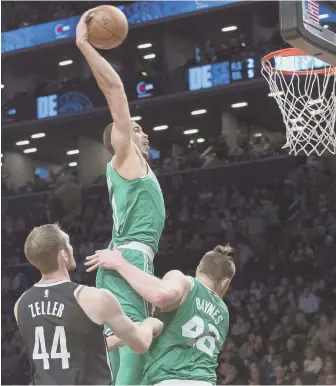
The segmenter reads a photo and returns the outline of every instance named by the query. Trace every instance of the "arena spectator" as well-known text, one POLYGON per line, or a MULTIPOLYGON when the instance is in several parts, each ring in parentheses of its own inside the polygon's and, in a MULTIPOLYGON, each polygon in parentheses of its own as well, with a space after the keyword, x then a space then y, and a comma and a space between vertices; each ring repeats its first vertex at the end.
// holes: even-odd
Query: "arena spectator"
MULTIPOLYGON (((300 294, 299 301, 299 309, 303 312, 307 314, 310 314, 315 313, 319 311, 319 301, 318 297, 314 294, 307 288, 306 287, 301 295, 300 294)), ((302 254, 302 261, 304 261, 304 258, 302 254)))

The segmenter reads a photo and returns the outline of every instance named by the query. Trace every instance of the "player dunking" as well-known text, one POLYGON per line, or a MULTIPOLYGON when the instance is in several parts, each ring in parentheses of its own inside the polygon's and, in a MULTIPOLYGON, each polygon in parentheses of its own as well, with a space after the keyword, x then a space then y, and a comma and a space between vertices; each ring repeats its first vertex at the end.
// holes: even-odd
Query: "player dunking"
POLYGON ((149 275, 128 263, 119 250, 109 251, 100 251, 95 255, 88 258, 86 265, 90 266, 89 271, 96 269, 101 266, 115 270, 142 296, 160 310, 156 310, 156 316, 164 322, 164 328, 161 336, 156 339, 146 355, 147 359, 144 368, 142 384, 152 385, 159 384, 173 384, 177 385, 186 384, 216 384, 216 373, 217 361, 219 353, 228 333, 229 323, 228 309, 222 299, 235 273, 235 266, 230 256, 231 248, 227 247, 217 246, 214 250, 207 252, 202 258, 197 269, 195 279, 188 277, 177 271, 169 271, 162 280, 149 275))
MULTIPOLYGON (((165 211, 163 196, 158 182, 146 160, 149 148, 148 137, 143 131, 141 127, 131 120, 127 98, 121 79, 111 66, 88 42, 87 17, 92 14, 93 10, 84 14, 77 26, 76 37, 77 45, 86 59, 97 81, 99 87, 105 95, 114 123, 107 126, 104 133, 104 143, 106 148, 113 156, 112 160, 108 163, 106 173, 109 197, 113 212, 113 223, 112 240, 109 247, 117 246, 121 249, 124 256, 130 263, 147 273, 153 274, 153 260, 164 225, 165 211)), ((136 322, 141 322, 151 314, 150 305, 137 293, 130 286, 117 272, 107 270, 102 267, 97 273, 96 282, 97 287, 107 289, 115 295, 121 304, 126 315, 136 322)), ((139 384, 143 365, 143 357, 136 354, 127 347, 111 353, 110 357, 115 383, 124 385, 139 384)), ((106 334, 112 333, 110 329, 106 328, 106 334)))
POLYGON ((149 318, 139 325, 135 324, 124 314, 120 305, 115 297, 108 291, 92 287, 88 287, 71 282, 69 278, 69 271, 73 270, 76 266, 68 236, 56 224, 48 224, 34 229, 29 235, 25 244, 25 254, 30 263, 38 269, 42 276, 41 280, 22 295, 15 305, 14 312, 20 332, 24 341, 31 367, 31 372, 34 384, 47 385, 55 384, 60 385, 111 384, 112 380, 103 328, 104 323, 110 326, 117 336, 124 339, 131 348, 140 353, 146 351, 151 344, 153 336, 159 333, 162 328, 162 322, 153 318, 149 318))

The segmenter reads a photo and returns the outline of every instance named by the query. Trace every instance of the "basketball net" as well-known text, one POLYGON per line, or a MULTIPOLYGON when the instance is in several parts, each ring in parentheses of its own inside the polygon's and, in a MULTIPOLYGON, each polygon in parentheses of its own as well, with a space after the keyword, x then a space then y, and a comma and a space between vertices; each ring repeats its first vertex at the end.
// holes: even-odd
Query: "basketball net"
POLYGON ((307 155, 315 154, 320 155, 327 151, 336 155, 336 134, 335 130, 336 112, 336 69, 325 63, 294 48, 289 48, 266 55, 262 62, 262 74, 267 81, 271 92, 270 96, 274 97, 280 108, 286 128, 286 143, 283 148, 289 148, 289 154, 297 155, 303 152, 307 155))

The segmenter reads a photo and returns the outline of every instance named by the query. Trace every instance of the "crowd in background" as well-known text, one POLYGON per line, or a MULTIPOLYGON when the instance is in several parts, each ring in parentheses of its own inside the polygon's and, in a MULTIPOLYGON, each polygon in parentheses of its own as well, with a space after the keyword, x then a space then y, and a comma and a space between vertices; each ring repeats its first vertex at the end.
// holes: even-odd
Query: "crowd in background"
MULTIPOLYGON (((150 166, 157 175, 198 168, 208 168, 237 162, 255 160, 270 157, 281 156, 286 153, 281 147, 282 137, 274 139, 269 138, 266 134, 257 138, 253 135, 237 135, 237 147, 231 151, 227 145, 225 139, 222 135, 208 139, 207 143, 208 147, 207 151, 205 155, 201 152, 197 143, 189 144, 177 157, 169 156, 162 156, 157 159, 149 159, 150 166)), ((43 178, 37 173, 35 173, 32 180, 28 180, 21 186, 15 188, 11 182, 11 177, 6 164, 6 153, 2 159, 1 188, 1 195, 5 197, 28 193, 33 193, 45 191, 52 191, 58 188, 66 181, 70 178, 76 180, 77 173, 76 168, 69 167, 65 165, 56 173, 52 169, 48 170, 48 176, 43 178)), ((105 174, 96 179, 95 183, 104 183, 105 174)))
MULTIPOLYGON (((218 373, 218 384, 335 384, 336 346, 335 271, 336 242, 336 193, 335 178, 317 165, 297 167, 285 180, 267 179, 264 184, 242 184, 237 173, 237 183, 229 183, 224 179, 212 177, 213 170, 174 174, 160 178, 165 198, 167 219, 158 254, 155 259, 156 273, 160 276, 170 269, 178 269, 192 275, 201 256, 216 245, 228 242, 235 248, 234 256, 237 267, 237 274, 225 299, 230 311, 230 329, 227 341, 219 358, 218 373)), ((19 199, 3 199, 2 225, 2 291, 4 295, 2 310, 2 384, 23 384, 28 382, 28 364, 13 317, 13 303, 38 277, 37 272, 25 264, 23 252, 24 239, 33 226, 52 221, 56 218, 48 193, 19 199)), ((77 211, 60 222, 65 230, 69 232, 77 261, 77 269, 72 276, 73 280, 94 285, 95 274, 86 274, 83 263, 86 256, 107 245, 111 237, 112 217, 105 186, 94 186, 82 192, 77 211)))

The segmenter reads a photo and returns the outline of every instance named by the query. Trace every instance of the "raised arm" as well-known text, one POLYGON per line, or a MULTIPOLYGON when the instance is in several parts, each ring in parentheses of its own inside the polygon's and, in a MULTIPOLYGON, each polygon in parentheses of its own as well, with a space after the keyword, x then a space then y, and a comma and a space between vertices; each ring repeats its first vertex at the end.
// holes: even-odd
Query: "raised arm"
POLYGON ((146 352, 149 348, 153 339, 161 332, 163 325, 158 319, 152 318, 148 318, 140 324, 137 324, 131 321, 124 313, 117 299, 107 290, 90 287, 84 287, 79 293, 78 298, 78 302, 90 319, 99 325, 106 324, 110 327, 114 334, 118 337, 135 352, 140 353, 146 352))
POLYGON ((87 26, 94 14, 94 9, 85 13, 81 18, 77 26, 76 33, 76 43, 89 65, 98 84, 106 99, 114 122, 111 137, 111 141, 116 157, 120 159, 127 156, 132 147, 132 142, 131 138, 132 130, 132 123, 127 98, 122 81, 117 73, 112 67, 88 42, 88 30, 87 26))
POLYGON ((171 271, 166 274, 162 280, 146 273, 136 267, 123 258, 120 250, 104 250, 98 252, 93 256, 87 258, 86 266, 91 266, 87 271, 91 271, 101 266, 107 269, 112 269, 117 271, 133 288, 136 292, 153 305, 162 309, 172 306, 177 307, 184 301, 186 295, 189 293, 191 286, 190 282, 184 274, 179 271, 171 271))

